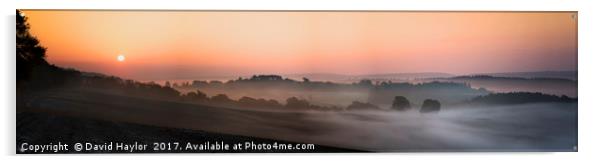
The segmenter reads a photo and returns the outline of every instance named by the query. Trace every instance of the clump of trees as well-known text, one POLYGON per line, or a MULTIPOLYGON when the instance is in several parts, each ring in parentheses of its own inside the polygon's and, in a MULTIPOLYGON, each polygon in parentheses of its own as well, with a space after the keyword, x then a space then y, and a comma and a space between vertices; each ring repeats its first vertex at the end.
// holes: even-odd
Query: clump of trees
POLYGON ((262 98, 256 99, 249 97, 243 96, 245 97, 241 97, 238 101, 239 104, 243 106, 258 108, 263 108, 274 109, 283 108, 283 104, 282 106, 278 101, 271 99, 267 100, 262 98))
POLYGON ((291 109, 309 109, 311 108, 311 104, 306 100, 295 98, 297 97, 291 97, 286 100, 286 104, 285 107, 291 109))
POLYGON ((373 104, 369 103, 364 103, 357 101, 353 101, 352 104, 351 104, 346 108, 347 110, 364 109, 380 109, 379 107, 373 104))
POLYGON ((425 99, 420 110, 421 113, 426 113, 439 112, 441 107, 441 103, 439 101, 431 99, 425 99))
POLYGON ((407 110, 411 108, 410 102, 409 101, 406 97, 402 96, 395 96, 394 99, 392 106, 392 109, 401 110, 407 110))
POLYGON ((326 106, 312 105, 309 101, 295 97, 291 97, 287 99, 285 104, 280 104, 277 100, 271 99, 255 98, 244 96, 237 100, 233 100, 225 94, 218 94, 210 97, 198 90, 196 91, 187 93, 179 96, 179 100, 196 103, 206 104, 213 105, 221 105, 231 107, 253 108, 268 109, 284 109, 307 110, 342 110, 343 108, 336 106, 326 106))
POLYGON ((300 99, 295 97, 291 97, 286 100, 286 105, 284 105, 285 108, 290 109, 306 109, 325 110, 341 110, 342 108, 335 106, 324 106, 314 105, 309 102, 309 101, 302 99, 300 99))
POLYGON ((204 93, 198 90, 195 92, 190 92, 181 96, 181 99, 187 101, 192 101, 205 102, 209 100, 209 97, 204 93))

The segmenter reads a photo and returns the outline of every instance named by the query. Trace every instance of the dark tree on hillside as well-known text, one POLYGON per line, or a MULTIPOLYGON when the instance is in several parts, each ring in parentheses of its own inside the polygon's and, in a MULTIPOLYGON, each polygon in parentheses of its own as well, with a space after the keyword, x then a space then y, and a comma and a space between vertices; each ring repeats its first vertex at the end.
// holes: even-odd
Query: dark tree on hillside
POLYGON ((438 112, 440 111, 441 105, 439 101, 431 99, 426 99, 423 103, 421 108, 420 111, 421 113, 425 113, 438 112))
POLYGON ((411 108, 411 106, 409 101, 406 97, 402 96, 395 96, 392 106, 392 109, 402 110, 406 110, 411 108))
POLYGON ((16 43, 17 77, 17 85, 21 82, 30 78, 33 68, 38 65, 48 65, 45 59, 46 48, 41 45, 36 37, 30 34, 29 30, 30 26, 27 22, 27 18, 20 10, 16 10, 16 43))

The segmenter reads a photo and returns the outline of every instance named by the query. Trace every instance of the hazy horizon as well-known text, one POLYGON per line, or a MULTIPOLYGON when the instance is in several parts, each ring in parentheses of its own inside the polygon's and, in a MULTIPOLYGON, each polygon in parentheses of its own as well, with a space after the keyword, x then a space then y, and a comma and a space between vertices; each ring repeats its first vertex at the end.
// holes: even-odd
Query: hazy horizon
POLYGON ((89 72, 95 72, 138 80, 182 79, 206 76, 240 76, 258 74, 326 74, 363 75, 428 72, 461 75, 501 72, 577 71, 577 45, 576 12, 263 12, 163 11, 105 11, 83 10, 24 10, 31 27, 31 31, 47 49, 47 58, 50 63, 89 72), (119 55, 125 60, 117 61, 119 55))
MULTIPOLYGON (((216 74, 194 75, 189 75, 176 77, 148 78, 134 78, 135 80, 146 81, 176 81, 180 80, 184 81, 197 80, 222 80, 220 81, 234 80, 239 77, 248 78, 254 75, 278 75, 284 78, 292 78, 300 81, 301 76, 342 76, 352 78, 370 79, 366 76, 383 76, 406 75, 410 75, 432 74, 434 75, 425 77, 439 77, 443 78, 448 77, 462 76, 483 75, 490 75, 494 76, 498 74, 540 73, 545 72, 558 73, 577 72, 577 70, 541 70, 539 71, 513 72, 486 72, 463 74, 455 74, 443 72, 394 72, 386 73, 364 74, 353 74, 331 73, 326 72, 304 73, 289 73, 283 74, 267 72, 263 72, 243 74, 216 74), (446 76, 435 76, 438 74, 443 75, 448 75, 446 76)), ((500 77, 516 77, 514 76, 497 76, 500 77)), ((319 79, 313 79, 310 77, 306 77, 312 80, 321 80, 319 79)), ((414 76, 410 76, 407 78, 411 78, 414 76)))

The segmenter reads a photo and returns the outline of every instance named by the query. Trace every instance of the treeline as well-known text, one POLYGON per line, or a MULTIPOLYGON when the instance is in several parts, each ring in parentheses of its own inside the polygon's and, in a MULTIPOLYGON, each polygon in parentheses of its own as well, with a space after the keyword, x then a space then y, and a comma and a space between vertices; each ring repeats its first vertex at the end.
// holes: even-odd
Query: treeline
MULTIPOLYGON (((396 96, 402 93, 411 101, 416 102, 431 98, 440 100, 444 103, 455 103, 465 101, 476 96, 489 94, 490 92, 482 88, 473 88, 469 83, 447 82, 442 82, 438 81, 419 83, 398 82, 384 81, 374 81, 366 79, 353 83, 348 84, 344 83, 336 83, 325 81, 312 81, 308 78, 304 78, 300 81, 281 77, 278 75, 255 75, 249 78, 240 78, 223 82, 219 81, 207 81, 195 80, 191 82, 173 83, 171 86, 181 91, 193 91, 199 89, 211 93, 226 93, 238 96, 242 96, 237 94, 241 91, 248 93, 252 93, 263 96, 269 96, 273 97, 277 95, 264 94, 265 88, 276 91, 283 91, 287 97, 303 97, 304 95, 319 94, 324 92, 346 94, 361 93, 367 95, 367 101, 374 104, 388 104, 396 96)), ((353 102, 352 98, 344 101, 353 102)), ((321 100, 316 100, 322 103, 328 103, 321 100)), ((335 103, 342 105, 340 101, 335 103)))
MULTIPOLYGON (((245 109, 249 108, 268 109, 281 109, 304 110, 326 110, 330 111, 351 110, 359 110, 382 109, 378 106, 367 102, 354 101, 345 108, 337 106, 326 106, 312 105, 309 101, 295 97, 291 97, 287 99, 285 104, 280 104, 277 100, 269 99, 263 99, 261 98, 257 99, 249 97, 242 97, 238 100, 230 99, 226 94, 220 94, 210 97, 198 90, 197 91, 188 93, 181 96, 182 100, 190 102, 194 102, 204 104, 237 107, 245 109)), ((412 109, 410 102, 405 96, 396 96, 392 103, 390 110, 407 111, 412 109)), ((441 108, 441 104, 438 100, 426 99, 423 102, 419 111, 423 113, 439 112, 441 108)))
POLYGON ((209 81, 199 80, 194 80, 190 82, 172 83, 170 85, 176 88, 189 89, 213 87, 221 87, 234 88, 262 86, 260 85, 275 87, 298 88, 325 89, 357 88, 366 88, 378 90, 381 89, 405 89, 409 88, 420 89, 452 88, 460 90, 465 89, 472 89, 468 83, 463 83, 445 82, 437 81, 425 83, 420 83, 416 84, 405 82, 379 81, 373 81, 368 79, 364 79, 354 83, 349 84, 339 83, 335 83, 327 81, 312 81, 306 77, 301 81, 285 78, 279 75, 254 75, 248 78, 239 77, 238 79, 225 81, 225 82, 214 80, 209 81))
POLYGON ((322 110, 343 110, 344 108, 337 106, 322 106, 311 104, 309 101, 295 97, 288 98, 284 104, 272 99, 255 98, 244 96, 237 100, 231 99, 227 94, 218 94, 210 96, 198 90, 194 92, 190 92, 183 94, 168 85, 162 85, 152 82, 145 83, 132 80, 126 80, 118 77, 92 73, 81 72, 77 70, 60 68, 53 65, 48 65, 44 66, 37 66, 32 71, 32 76, 26 81, 22 82, 23 94, 56 88, 75 88, 113 93, 123 95, 158 99, 165 100, 180 101, 211 105, 231 107, 253 108, 266 109, 299 109, 322 110))
POLYGON ((307 78, 303 78, 303 81, 299 81, 287 78, 277 75, 254 75, 248 78, 239 77, 238 79, 229 80, 224 82, 215 80, 207 81, 198 80, 194 80, 191 82, 173 83, 172 86, 176 88, 183 89, 213 88, 223 88, 238 89, 264 87, 276 88, 289 89, 318 89, 325 90, 336 89, 349 88, 349 86, 330 82, 315 81, 311 81, 307 78))
POLYGON ((158 99, 190 102, 203 104, 223 106, 231 106, 249 108, 276 109, 303 109, 326 110, 341 110, 345 108, 334 106, 322 106, 311 104, 309 101, 295 97, 288 98, 284 104, 272 99, 254 98, 245 96, 237 100, 231 99, 227 94, 217 94, 213 96, 209 96, 199 90, 182 94, 178 91, 166 85, 160 85, 153 82, 149 82, 145 83, 132 80, 125 80, 118 77, 77 71, 72 69, 66 69, 50 65, 36 67, 36 69, 32 70, 33 76, 22 85, 26 92, 32 92, 41 91, 54 88, 61 88, 65 87, 72 88, 76 88, 114 93, 123 95, 158 99))
POLYGON ((568 103, 577 102, 577 98, 572 98, 564 95, 560 96, 545 94, 537 92, 536 93, 530 92, 512 92, 508 93, 493 93, 488 95, 482 96, 478 96, 474 98, 467 102, 467 104, 480 105, 506 105, 517 104, 536 103, 557 102, 564 103, 568 103))
POLYGON ((218 94, 213 96, 209 96, 202 92, 197 90, 197 91, 181 95, 180 99, 184 101, 203 104, 223 106, 238 107, 246 108, 269 109, 301 109, 324 110, 342 110, 343 108, 336 106, 322 106, 311 104, 309 101, 295 97, 288 98, 284 104, 282 104, 276 100, 271 99, 255 98, 244 96, 237 100, 232 99, 225 94, 218 94))

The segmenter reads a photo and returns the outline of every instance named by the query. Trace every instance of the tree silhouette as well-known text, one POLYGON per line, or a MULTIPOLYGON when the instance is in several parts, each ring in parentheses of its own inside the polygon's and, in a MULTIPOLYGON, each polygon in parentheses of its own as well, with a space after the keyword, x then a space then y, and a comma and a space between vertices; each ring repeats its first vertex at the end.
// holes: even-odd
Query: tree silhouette
POLYGON ((25 17, 23 12, 19 10, 16 10, 16 49, 17 71, 17 85, 23 81, 30 79, 33 68, 39 65, 48 65, 45 59, 46 48, 41 45, 36 37, 30 34, 30 26, 27 22, 27 17, 25 17))
POLYGON ((393 109, 402 110, 406 110, 411 108, 410 102, 409 101, 406 97, 402 96, 395 96, 392 106, 393 109))
POLYGON ((439 112, 440 111, 441 105, 439 101, 437 100, 429 99, 425 99, 423 103, 420 112, 423 113, 439 112))

